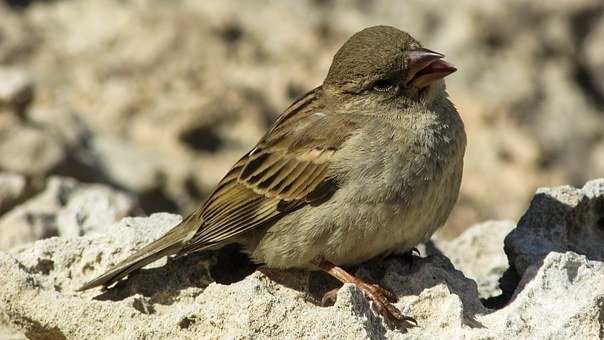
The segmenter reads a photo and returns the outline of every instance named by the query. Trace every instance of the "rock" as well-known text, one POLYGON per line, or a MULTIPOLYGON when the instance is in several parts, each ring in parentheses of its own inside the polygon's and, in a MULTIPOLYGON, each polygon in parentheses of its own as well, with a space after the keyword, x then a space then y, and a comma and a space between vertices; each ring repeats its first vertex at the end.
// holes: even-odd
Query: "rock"
POLYGON ((0 79, 3 79, 0 83, 0 106, 21 106, 27 103, 31 100, 33 93, 33 82, 31 77, 25 70, 14 68, 0 67, 0 79))
POLYGON ((6 211, 11 208, 24 197, 27 193, 27 183, 26 179, 22 176, 17 174, 11 173, 0 173, 0 215, 6 211))
POLYGON ((604 179, 598 179, 587 182, 581 190, 570 186, 564 186, 553 188, 539 188, 527 211, 520 220, 517 227, 505 239, 505 251, 509 259, 510 265, 522 276, 530 266, 538 265, 551 252, 562 252, 573 251, 583 255, 592 260, 600 261, 604 260, 604 199, 604 179))
POLYGON ((0 339, 7 340, 26 340, 27 338, 23 335, 18 332, 8 328, 4 328, 0 325, 0 339))
POLYGON ((526 271, 515 293, 513 301, 504 308, 485 317, 484 325, 490 329, 499 329, 503 331, 495 338, 508 339, 596 339, 601 338, 601 321, 604 317, 602 306, 604 302, 604 264, 600 261, 589 260, 588 257, 571 252, 562 253, 551 252, 544 257, 541 263, 530 266, 526 271))
POLYGON ((39 105, 31 108, 26 114, 27 120, 37 126, 43 127, 46 133, 54 137, 59 140, 69 148, 72 153, 86 148, 88 141, 93 133, 83 120, 81 115, 67 107, 57 105, 53 106, 43 106, 39 105))
POLYGON ((131 192, 142 193, 153 191, 161 187, 162 183, 161 174, 158 162, 155 161, 152 154, 143 152, 134 148, 131 144, 116 138, 105 136, 95 136, 91 142, 91 153, 95 155, 102 168, 100 169, 109 180, 121 187, 126 189, 131 192))
MULTIPOLYGON (((400 334, 383 323, 359 290, 347 284, 339 293, 337 303, 331 307, 320 307, 312 303, 313 297, 306 292, 310 273, 296 271, 277 273, 278 283, 258 271, 231 285, 214 283, 210 273, 213 260, 192 256, 167 262, 163 260, 142 271, 116 289, 101 294, 97 291, 73 293, 79 285, 167 230, 181 219, 175 215, 155 214, 147 218, 128 218, 106 229, 106 234, 67 239, 56 238, 40 241, 32 247, 12 254, 0 253, 0 268, 8 279, 0 284, 0 312, 6 312, 11 325, 23 325, 18 328, 29 337, 62 336, 69 338, 102 338, 113 336, 120 338, 145 337, 242 337, 254 335, 272 337, 347 337, 361 338, 380 336, 392 337, 400 334)), ((449 261, 442 257, 437 256, 421 260, 410 271, 394 259, 384 264, 383 283, 400 295, 406 295, 398 305, 432 331, 449 330, 464 334, 463 325, 468 325, 479 312, 486 312, 478 300, 474 283, 453 269, 449 261)), ((363 268, 361 275, 377 275, 372 268, 363 268)), ((422 334, 418 328, 410 334, 422 334)))
POLYGON ((24 57, 33 52, 38 46, 38 40, 35 33, 30 28, 28 24, 23 20, 23 16, 10 9, 5 2, 0 2, 0 16, 2 19, 0 22, 0 35, 2 38, 2 43, 0 46, 0 64, 9 64, 18 61, 23 61, 24 57))
POLYGON ((107 227, 123 217, 137 212, 137 206, 134 200, 128 195, 101 185, 85 185, 71 179, 56 177, 51 177, 45 190, 39 194, 8 212, 0 218, 0 249, 7 249, 30 242, 54 236, 74 237, 107 227))
POLYGON ((585 76, 592 78, 591 85, 595 87, 590 90, 595 91, 595 95, 600 97, 601 99, 604 98, 604 46, 600 43, 604 37, 604 18, 600 17, 593 25, 591 30, 585 39, 585 63, 589 73, 585 76))
POLYGON ((604 141, 603 141, 592 148, 591 162, 589 173, 593 176, 591 177, 596 177, 604 173, 604 141))
POLYGON ((21 174, 33 176, 45 176, 55 167, 59 165, 66 157, 64 145, 43 130, 32 126, 17 124, 8 124, 0 127, 0 169, 21 174))
POLYGON ((68 194, 67 202, 58 212, 56 216, 59 235, 65 237, 73 237, 83 235, 104 228, 125 216, 138 212, 137 206, 134 199, 130 196, 126 194, 101 185, 90 185, 79 188, 68 194))
POLYGON ((469 228, 456 238, 450 241, 443 240, 439 238, 434 239, 437 247, 444 255, 448 257, 456 268, 464 273, 465 276, 476 281, 478 286, 478 291, 481 298, 488 298, 501 294, 499 287, 499 280, 503 274, 508 268, 508 261, 503 249, 504 239, 516 225, 511 221, 487 221, 469 228))
POLYGON ((552 64, 545 65, 540 69, 543 85, 538 89, 551 99, 541 104, 542 113, 538 117, 533 117, 535 125, 540 127, 536 133, 542 145, 542 156, 544 162, 565 163, 563 168, 576 179, 587 170, 581 164, 585 163, 589 164, 592 147, 596 145, 595 141, 599 140, 604 126, 604 116, 598 113, 598 108, 594 108, 590 102, 590 98, 585 95, 587 91, 579 86, 572 77, 572 65, 561 65, 552 64), (563 97, 557 94, 568 93, 563 97))
MULTIPOLYGON (((242 265, 226 261, 213 252, 161 260, 147 266, 107 291, 74 291, 82 284, 169 230, 181 220, 180 216, 162 213, 145 217, 127 218, 83 236, 50 238, 9 252, 0 252, 0 271, 5 279, 0 281, 0 326, 34 339, 49 338, 229 338, 252 337, 428 339, 434 338, 495 339, 548 338, 590 339, 599 337, 604 316, 604 263, 592 257, 599 250, 590 248, 599 240, 566 242, 574 251, 551 245, 561 240, 595 235, 604 196, 604 179, 588 182, 582 190, 566 187, 539 190, 529 209, 519 224, 506 239, 508 259, 520 275, 510 299, 501 309, 485 308, 480 300, 476 283, 465 276, 442 254, 417 259, 410 265, 396 258, 368 262, 355 269, 356 275, 389 288, 400 298, 396 306, 419 322, 417 327, 403 333, 381 317, 358 289, 349 283, 341 287, 334 306, 322 307, 317 304, 323 294, 335 285, 326 281, 325 274, 293 270, 283 271, 266 269, 240 275, 226 282, 224 273, 232 273, 242 265), (566 221, 573 227, 565 230, 567 236, 562 238, 561 227, 566 221)), ((501 253, 502 236, 514 225, 506 221, 491 221, 471 228, 457 240, 436 242, 458 265, 483 282, 483 291, 493 294, 492 278, 504 268, 501 253)))

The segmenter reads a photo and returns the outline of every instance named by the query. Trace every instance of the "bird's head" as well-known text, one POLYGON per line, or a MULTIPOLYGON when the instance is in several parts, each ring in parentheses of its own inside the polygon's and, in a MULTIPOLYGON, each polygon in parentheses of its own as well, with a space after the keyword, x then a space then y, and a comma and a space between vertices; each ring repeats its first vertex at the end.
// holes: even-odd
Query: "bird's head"
POLYGON ((326 94, 335 100, 346 104, 346 109, 350 110, 350 106, 361 105, 366 109, 371 109, 373 104, 376 110, 385 104, 404 107, 419 103, 428 104, 440 96, 446 96, 443 78, 456 71, 455 67, 443 60, 443 54, 426 49, 409 34, 393 27, 387 26, 374 26, 363 30, 353 35, 339 50, 334 57, 332 64, 323 85, 326 94))

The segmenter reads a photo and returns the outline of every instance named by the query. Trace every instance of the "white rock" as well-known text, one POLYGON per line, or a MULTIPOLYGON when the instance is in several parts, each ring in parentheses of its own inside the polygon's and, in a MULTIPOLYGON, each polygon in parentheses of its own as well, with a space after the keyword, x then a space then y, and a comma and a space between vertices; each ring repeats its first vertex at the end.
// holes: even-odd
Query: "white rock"
POLYGON ((527 211, 520 220, 517 227, 505 238, 505 250, 511 264, 521 276, 529 266, 541 263, 550 252, 560 252, 573 251, 585 255, 590 259, 601 261, 604 260, 604 198, 604 179, 598 179, 587 182, 582 189, 566 186, 538 189, 527 211))
POLYGON ((64 160, 66 156, 62 143, 49 135, 43 130, 29 126, 14 125, 12 126, 0 126, 0 168, 4 170, 27 175, 45 175, 54 167, 64 160))
POLYGON ((30 99, 33 89, 33 82, 31 76, 25 71, 20 69, 8 67, 0 67, 0 105, 4 105, 22 103, 30 99))
POLYGON ((129 143, 119 139, 106 136, 97 136, 91 140, 92 153, 97 157, 99 163, 102 167, 101 171, 109 178, 117 184, 133 192, 140 193, 148 192, 161 186, 162 182, 158 162, 155 161, 153 155, 136 149, 129 143))
POLYGON ((102 185, 83 185, 72 179, 56 177, 50 177, 45 190, 41 193, 11 210, 0 218, 0 249, 8 249, 25 243, 59 235, 67 237, 79 236, 97 229, 104 229, 123 217, 136 212, 137 208, 136 202, 129 195, 114 190, 102 185))
POLYGON ((18 174, 10 173, 0 173, 0 213, 4 211, 13 205, 17 201, 23 197, 26 193, 27 184, 26 179, 22 176, 18 174))
MULTIPOLYGON (((46 239, 11 253, 0 253, 0 269, 5 279, 0 281, 0 322, 33 338, 57 337, 70 339, 95 338, 335 338, 431 339, 435 338, 468 339, 591 339, 600 336, 604 290, 604 264, 573 252, 548 251, 539 261, 528 261, 511 302, 499 310, 486 309, 480 302, 476 284, 454 268, 448 259, 439 255, 417 259, 411 267, 395 259, 365 264, 356 271, 356 275, 390 288, 399 298, 396 306, 419 322, 419 326, 403 333, 381 318, 360 291, 352 285, 346 285, 339 291, 337 301, 332 307, 321 307, 313 303, 317 298, 311 290, 313 274, 301 271, 269 271, 267 276, 259 271, 228 285, 214 282, 210 273, 233 270, 228 264, 220 263, 210 254, 197 254, 149 265, 108 291, 74 292, 77 287, 167 231, 181 220, 177 215, 155 214, 149 217, 128 218, 84 237, 46 239)), ((509 228, 510 222, 489 222, 472 229, 457 244, 475 256, 480 256, 473 246, 489 242, 484 238, 493 234, 495 228, 509 228)), ((559 209, 554 200, 540 202, 541 221, 550 218, 559 209)), ((600 197, 603 191, 599 181, 593 181, 581 190, 585 197, 600 197)), ((544 236, 543 230, 526 228, 517 237, 524 236, 527 244, 544 236)), ((499 267, 498 251, 491 251, 483 262, 475 260, 487 267, 499 267)), ((577 201, 576 192, 564 187, 561 194, 571 201, 577 201)), ((477 276, 490 275, 487 269, 482 272, 469 265, 477 276)), ((534 220, 536 199, 531 206, 534 220)))
MULTIPOLYGON (((155 214, 148 218, 127 218, 107 229, 107 235, 93 235, 70 239, 54 238, 37 242, 33 247, 12 254, 0 253, 0 269, 8 280, 0 281, 0 300, 7 303, 0 305, 0 313, 7 313, 10 324, 26 334, 35 334, 39 336, 62 335, 68 338, 102 338, 115 336, 119 338, 174 337, 223 338, 256 336, 265 337, 362 338, 377 337, 397 338, 405 336, 383 322, 360 291, 348 284, 339 292, 336 304, 330 307, 320 307, 312 303, 304 289, 309 279, 308 272, 292 271, 281 274, 286 282, 277 282, 257 272, 234 284, 224 285, 212 282, 208 274, 209 262, 189 257, 167 262, 166 266, 151 265, 113 290, 101 294, 97 291, 74 293, 77 287, 171 227, 180 220, 177 215, 155 214)), ((474 283, 455 270, 445 258, 437 256, 422 260, 410 270, 395 260, 387 262, 383 284, 403 297, 397 306, 418 320, 421 326, 410 331, 408 338, 422 337, 424 333, 469 335, 474 321, 470 319, 488 311, 480 305, 474 283)), ((373 268, 363 268, 361 274, 374 275, 373 268)), ((481 334, 490 334, 484 330, 477 330, 481 334)))
POLYGON ((509 232, 515 227, 515 223, 511 221, 488 221, 476 225, 468 229, 456 238, 450 241, 446 241, 439 239, 435 239, 436 246, 448 257, 458 270, 462 271, 464 275, 476 281, 478 285, 478 291, 481 298, 487 298, 501 294, 498 281, 508 267, 508 260, 503 249, 504 239, 509 232))
POLYGON ((602 96, 604 93, 604 47, 601 42, 604 37, 604 19, 600 17, 598 21, 593 24, 592 29, 589 34, 585 39, 585 59, 587 66, 589 69, 589 75, 594 78, 593 84, 602 96))
POLYGON ((502 339, 521 339, 525 338, 540 339, 596 339, 601 338, 601 321, 604 316, 602 305, 604 301, 604 262, 588 260, 585 256, 570 252, 565 253, 551 252, 544 258, 542 263, 537 263, 527 268, 516 292, 514 299, 508 306, 482 319, 487 327, 502 330, 502 339))

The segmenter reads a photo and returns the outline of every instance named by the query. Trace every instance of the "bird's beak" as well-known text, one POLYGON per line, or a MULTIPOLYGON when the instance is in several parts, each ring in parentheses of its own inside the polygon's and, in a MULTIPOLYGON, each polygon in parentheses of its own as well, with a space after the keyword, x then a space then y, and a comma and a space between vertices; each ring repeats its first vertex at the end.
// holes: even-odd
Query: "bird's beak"
POLYGON ((405 86, 410 87, 423 88, 438 80, 443 78, 457 70, 455 67, 443 60, 444 56, 443 54, 425 49, 420 49, 407 52, 407 71, 405 82, 405 86))

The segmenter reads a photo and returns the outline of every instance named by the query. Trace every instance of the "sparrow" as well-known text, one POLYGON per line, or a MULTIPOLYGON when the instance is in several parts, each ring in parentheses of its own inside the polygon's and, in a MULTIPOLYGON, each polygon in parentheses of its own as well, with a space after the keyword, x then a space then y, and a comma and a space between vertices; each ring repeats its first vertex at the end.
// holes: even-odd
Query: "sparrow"
POLYGON ((276 120, 259 142, 232 167, 201 206, 158 240, 152 242, 79 289, 85 290, 98 286, 107 287, 136 270, 165 256, 181 256, 195 252, 213 250, 234 243, 239 244, 251 259, 270 268, 283 269, 293 268, 324 271, 344 283, 352 283, 364 292, 384 317, 398 321, 411 328, 415 320, 402 314, 393 304, 398 298, 385 288, 364 281, 345 271, 341 266, 357 264, 379 256, 410 251, 418 244, 427 240, 445 222, 457 199, 461 181, 466 138, 462 119, 447 94, 443 78, 457 70, 444 60, 444 55, 425 48, 409 34, 391 26, 376 26, 367 28, 353 35, 337 52, 324 82, 291 104, 276 120))

